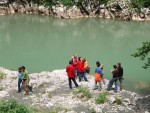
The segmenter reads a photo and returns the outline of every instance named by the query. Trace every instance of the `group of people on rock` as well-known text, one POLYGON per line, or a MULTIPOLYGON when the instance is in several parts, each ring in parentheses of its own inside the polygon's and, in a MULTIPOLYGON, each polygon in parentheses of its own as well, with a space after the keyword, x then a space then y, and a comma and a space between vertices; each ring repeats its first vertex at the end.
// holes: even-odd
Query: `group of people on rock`
POLYGON ((30 79, 25 67, 26 66, 22 66, 18 68, 18 89, 17 93, 20 93, 22 88, 24 89, 25 93, 25 95, 29 95, 29 90, 32 91, 32 86, 29 85, 29 83, 30 79), (22 83, 22 87, 21 89, 21 85, 22 83))
POLYGON ((87 58, 77 57, 77 54, 74 54, 70 61, 69 60, 69 64, 66 68, 66 71, 68 76, 69 84, 70 89, 72 89, 72 84, 71 80, 73 81, 76 87, 78 87, 78 85, 75 78, 77 77, 79 78, 79 82, 81 82, 82 78, 83 79, 88 82, 88 80, 86 76, 87 73, 90 73, 90 68, 88 64, 88 61, 85 59, 87 58))
MULTIPOLYGON (((72 80, 77 88, 78 87, 78 83, 76 81, 76 77, 78 77, 80 83, 83 78, 84 78, 85 81, 89 81, 88 80, 86 76, 88 72, 89 75, 90 71, 90 68, 86 59, 81 57, 77 57, 77 54, 74 54, 74 55, 69 62, 69 64, 66 68, 66 70, 68 77, 69 84, 69 88, 72 89, 72 80)), ((115 83, 114 93, 115 92, 119 91, 118 90, 118 86, 117 81, 121 82, 120 83, 120 92, 122 89, 123 71, 123 68, 121 67, 121 63, 116 64, 118 65, 113 65, 113 70, 111 70, 112 76, 111 80, 110 80, 108 85, 107 86, 107 90, 109 91, 111 90, 114 83, 115 83)), ((101 91, 102 89, 102 81, 104 85, 106 84, 104 79, 103 66, 104 68, 103 64, 102 64, 98 61, 96 62, 95 77, 95 81, 93 90, 97 89, 101 91)))

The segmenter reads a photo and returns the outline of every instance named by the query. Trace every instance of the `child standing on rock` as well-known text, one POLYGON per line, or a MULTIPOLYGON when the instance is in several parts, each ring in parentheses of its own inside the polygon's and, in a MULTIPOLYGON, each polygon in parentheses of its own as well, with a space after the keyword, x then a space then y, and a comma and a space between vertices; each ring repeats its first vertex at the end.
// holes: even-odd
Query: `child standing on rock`
POLYGON ((75 66, 74 68, 73 63, 70 59, 69 64, 66 68, 66 70, 68 77, 69 84, 69 88, 72 89, 72 80, 77 88, 78 86, 78 85, 75 78, 76 74, 75 73, 75 66))

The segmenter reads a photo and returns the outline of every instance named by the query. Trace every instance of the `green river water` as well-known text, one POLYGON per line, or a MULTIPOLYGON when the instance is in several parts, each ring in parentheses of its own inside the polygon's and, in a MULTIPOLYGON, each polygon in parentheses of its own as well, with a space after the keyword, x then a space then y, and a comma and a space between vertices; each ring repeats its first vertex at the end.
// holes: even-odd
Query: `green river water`
POLYGON ((95 62, 98 60, 104 64, 104 70, 105 78, 110 79, 111 75, 110 70, 112 69, 112 65, 121 62, 124 69, 124 88, 128 90, 134 91, 143 94, 150 94, 150 67, 146 70, 142 68, 143 63, 137 58, 131 57, 131 54, 135 52, 137 48, 141 46, 143 41, 150 41, 150 22, 137 22, 129 21, 131 22, 124 21, 110 20, 106 20, 98 18, 94 18, 72 19, 73 20, 65 19, 58 19, 50 17, 45 16, 29 15, 15 15, 11 16, 1 16, 0 19, 0 66, 10 69, 14 69, 17 70, 18 66, 25 65, 30 73, 35 72, 47 71, 51 71, 57 69, 64 69, 68 63, 68 61, 72 56, 75 52, 79 56, 86 57, 91 67, 91 73, 94 73, 95 66, 95 62))

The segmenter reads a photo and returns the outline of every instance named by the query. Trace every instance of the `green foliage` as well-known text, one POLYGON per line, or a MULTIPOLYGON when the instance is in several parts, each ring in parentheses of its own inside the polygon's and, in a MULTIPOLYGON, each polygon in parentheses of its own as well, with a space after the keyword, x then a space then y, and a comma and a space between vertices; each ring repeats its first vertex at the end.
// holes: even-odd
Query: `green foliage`
POLYGON ((91 96, 90 91, 85 87, 81 87, 83 86, 79 87, 74 91, 74 94, 77 94, 82 93, 84 97, 88 100, 91 96))
POLYGON ((91 113, 96 113, 96 112, 93 107, 92 109, 91 107, 90 112, 91 113))
POLYGON ((0 91, 4 90, 3 89, 2 85, 0 85, 0 91))
POLYGON ((65 6, 71 6, 72 4, 72 0, 60 0, 61 3, 65 6))
POLYGON ((122 104, 122 100, 118 97, 115 97, 115 99, 114 103, 118 104, 116 105, 121 105, 122 104))
POLYGON ((39 87, 43 87, 46 86, 47 83, 46 82, 42 82, 39 86, 39 87))
POLYGON ((42 89, 41 94, 45 94, 46 92, 47 91, 43 90, 42 89))
POLYGON ((131 2, 134 8, 148 7, 150 6, 150 0, 131 0, 131 2))
POLYGON ((48 98, 52 98, 52 94, 50 92, 48 95, 48 98))
POLYGON ((107 99, 108 92, 104 92, 100 94, 96 97, 96 99, 95 100, 97 104, 105 103, 105 102, 107 99))
POLYGON ((24 105, 20 105, 15 101, 17 100, 12 99, 10 100, 5 102, 1 102, 0 105, 0 113, 30 113, 30 112, 24 105))
POLYGON ((0 72, 0 80, 5 78, 5 74, 0 72))
POLYGON ((65 113, 69 110, 68 109, 59 107, 55 107, 51 109, 50 109, 49 113, 57 113, 63 111, 63 113, 65 113))
POLYGON ((143 43, 142 47, 138 48, 136 53, 135 53, 130 56, 136 57, 140 57, 140 60, 144 61, 147 57, 147 61, 143 67, 145 69, 147 69, 150 65, 150 56, 148 56, 150 52, 150 42, 143 42, 142 45, 143 43))

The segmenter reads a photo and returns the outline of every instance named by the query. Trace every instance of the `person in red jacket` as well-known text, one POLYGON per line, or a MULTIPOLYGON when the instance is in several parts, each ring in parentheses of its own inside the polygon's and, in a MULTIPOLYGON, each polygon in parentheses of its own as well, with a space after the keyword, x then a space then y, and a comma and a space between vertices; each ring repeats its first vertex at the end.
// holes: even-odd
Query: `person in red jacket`
POLYGON ((81 82, 81 80, 83 77, 85 81, 88 81, 85 74, 84 63, 83 65, 82 58, 80 56, 78 59, 77 68, 79 75, 79 82, 81 82))
POLYGON ((75 79, 76 74, 75 74, 75 67, 73 66, 73 62, 71 60, 69 61, 69 65, 66 67, 66 71, 68 76, 68 81, 69 81, 69 88, 72 89, 72 81, 73 81, 76 87, 78 87, 78 85, 75 79), (73 80, 71 81, 71 80, 73 80))

